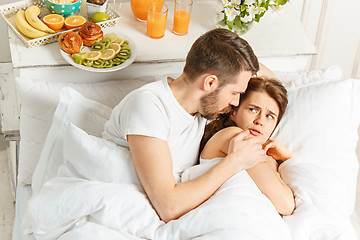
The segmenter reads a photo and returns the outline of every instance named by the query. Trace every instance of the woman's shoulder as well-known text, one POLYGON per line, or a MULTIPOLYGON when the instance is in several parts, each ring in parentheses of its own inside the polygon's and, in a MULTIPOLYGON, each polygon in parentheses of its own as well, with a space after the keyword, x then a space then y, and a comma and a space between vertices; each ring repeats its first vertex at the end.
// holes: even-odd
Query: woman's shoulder
POLYGON ((235 126, 231 126, 226 128, 225 128, 217 132, 217 133, 213 135, 213 139, 215 136, 215 138, 228 139, 230 140, 232 138, 237 134, 243 131, 241 128, 235 126))
POLYGON ((225 157, 227 154, 229 143, 232 138, 237 134, 244 130, 235 126, 231 126, 223 129, 214 134, 209 140, 206 144, 204 148, 202 153, 202 157, 206 159, 211 159, 217 157, 225 157))

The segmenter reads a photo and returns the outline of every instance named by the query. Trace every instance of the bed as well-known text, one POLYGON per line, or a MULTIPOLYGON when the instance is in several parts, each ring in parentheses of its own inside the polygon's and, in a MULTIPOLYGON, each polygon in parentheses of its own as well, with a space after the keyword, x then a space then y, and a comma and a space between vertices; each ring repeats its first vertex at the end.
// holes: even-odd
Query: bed
MULTIPOLYGON (((337 66, 332 66, 327 69, 300 73, 276 72, 277 76, 289 91, 289 106, 273 137, 294 152, 298 156, 280 167, 281 175, 295 193, 297 208, 292 216, 281 218, 274 213, 270 205, 253 204, 259 200, 266 202, 260 195, 246 200, 244 206, 251 206, 257 209, 249 211, 250 207, 238 207, 236 199, 229 201, 227 206, 218 207, 227 199, 226 194, 232 191, 234 185, 228 184, 197 209, 166 225, 157 217, 138 183, 128 152, 101 138, 102 128, 112 109, 128 92, 144 84, 161 78, 161 76, 88 84, 49 82, 33 79, 16 79, 21 107, 19 169, 13 239, 97 239, 101 238, 116 239, 317 239, 321 240, 344 239, 360 239, 360 195, 358 175, 360 148, 358 143, 360 119, 360 79, 342 79, 341 69, 337 66), (87 204, 81 203, 85 198, 87 204), (119 163, 118 158, 124 159, 119 163)), ((184 173, 190 178, 194 171, 190 169, 184 173)), ((245 199, 247 193, 238 194, 239 199, 245 199)))

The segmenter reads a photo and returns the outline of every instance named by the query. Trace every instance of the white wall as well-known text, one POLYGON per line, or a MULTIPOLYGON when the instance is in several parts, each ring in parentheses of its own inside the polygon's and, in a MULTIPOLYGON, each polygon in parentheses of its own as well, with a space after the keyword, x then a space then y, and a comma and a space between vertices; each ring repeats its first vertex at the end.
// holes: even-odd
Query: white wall
POLYGON ((360 0, 349 0, 345 1, 339 0, 296 0, 302 3, 302 9, 298 8, 301 15, 301 19, 309 36, 313 41, 319 53, 313 58, 310 64, 310 69, 317 69, 326 67, 333 64, 337 64, 341 66, 344 74, 344 78, 360 78, 360 61, 360 16, 358 12, 360 8, 360 0))
MULTIPOLYGON (((291 3, 295 8, 300 18, 304 25, 306 32, 317 48, 318 53, 309 63, 309 70, 316 69, 321 69, 334 64, 340 65, 344 73, 344 78, 360 78, 360 15, 358 11, 360 8, 360 0, 291 0, 291 3)), ((0 23, 0 43, 2 47, 0 49, 0 62, 10 62, 11 60, 7 36, 7 28, 5 23, 1 18, 0 23)), ((0 5, 6 4, 15 1, 7 0, 0 0, 0 5)))
MULTIPOLYGON (((11 62, 11 57, 9 47, 8 39, 7 26, 4 20, 0 17, 0 47, 0 63, 7 62, 11 62)), ((13 2, 15 1, 7 0, 0 0, 0 5, 8 4, 9 3, 13 2)))

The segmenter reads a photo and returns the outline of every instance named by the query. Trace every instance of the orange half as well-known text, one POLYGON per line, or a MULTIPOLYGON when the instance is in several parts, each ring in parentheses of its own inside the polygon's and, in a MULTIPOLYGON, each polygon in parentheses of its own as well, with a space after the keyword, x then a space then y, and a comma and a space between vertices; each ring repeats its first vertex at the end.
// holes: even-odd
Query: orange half
POLYGON ((65 19, 62 15, 56 14, 48 14, 50 15, 46 15, 43 19, 43 22, 50 28, 53 30, 58 30, 62 28, 64 24, 65 20, 65 19))
POLYGON ((78 15, 74 15, 72 16, 71 16, 65 19, 65 25, 67 29, 71 29, 75 28, 80 27, 87 21, 85 17, 78 15))

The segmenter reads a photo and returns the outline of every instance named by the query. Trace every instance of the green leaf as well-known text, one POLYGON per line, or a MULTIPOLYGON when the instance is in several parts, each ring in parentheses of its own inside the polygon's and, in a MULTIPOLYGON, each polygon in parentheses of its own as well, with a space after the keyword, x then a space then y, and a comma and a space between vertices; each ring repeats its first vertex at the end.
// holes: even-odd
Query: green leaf
POLYGON ((270 1, 271 0, 267 0, 269 1, 266 1, 264 6, 267 11, 269 6, 270 1))
POLYGON ((240 16, 236 16, 234 20, 234 22, 235 26, 236 26, 241 29, 242 27, 242 23, 240 19, 240 16))
POLYGON ((246 11, 246 7, 247 8, 245 5, 241 5, 241 9, 240 7, 241 11, 241 12, 246 11))
POLYGON ((226 23, 225 19, 223 19, 217 23, 219 26, 225 26, 226 24, 226 23))
POLYGON ((283 5, 287 3, 287 0, 276 0, 274 1, 280 5, 283 5))
POLYGON ((226 22, 229 29, 230 30, 232 31, 233 27, 234 21, 229 22, 228 20, 227 22, 226 22))

